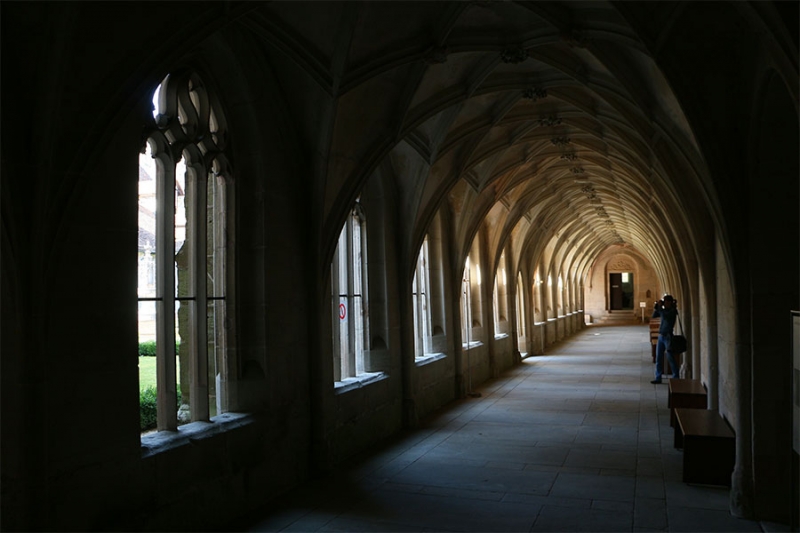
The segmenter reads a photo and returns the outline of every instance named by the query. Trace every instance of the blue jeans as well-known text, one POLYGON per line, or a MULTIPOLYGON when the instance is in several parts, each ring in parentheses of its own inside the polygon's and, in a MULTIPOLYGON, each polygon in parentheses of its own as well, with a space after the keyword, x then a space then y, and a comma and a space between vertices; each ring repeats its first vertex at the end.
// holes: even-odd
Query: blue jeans
POLYGON ((664 357, 664 353, 666 352, 669 365, 675 378, 679 377, 679 370, 675 362, 675 359, 671 351, 669 351, 670 335, 663 335, 659 334, 656 349, 655 379, 660 380, 662 379, 662 373, 664 357))

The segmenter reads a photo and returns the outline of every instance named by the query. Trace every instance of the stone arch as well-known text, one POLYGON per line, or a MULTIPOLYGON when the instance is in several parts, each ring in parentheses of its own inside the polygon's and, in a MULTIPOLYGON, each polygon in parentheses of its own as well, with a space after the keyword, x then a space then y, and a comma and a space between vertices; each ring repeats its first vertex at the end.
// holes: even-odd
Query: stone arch
POLYGON ((631 313, 640 316, 639 302, 646 302, 644 314, 648 316, 652 311, 653 297, 660 297, 662 289, 654 268, 646 258, 633 248, 614 246, 601 253, 587 274, 587 282, 584 288, 584 312, 594 319, 604 315, 611 308, 609 275, 613 273, 632 272, 634 289, 631 313), (651 298, 646 297, 649 290, 651 298))

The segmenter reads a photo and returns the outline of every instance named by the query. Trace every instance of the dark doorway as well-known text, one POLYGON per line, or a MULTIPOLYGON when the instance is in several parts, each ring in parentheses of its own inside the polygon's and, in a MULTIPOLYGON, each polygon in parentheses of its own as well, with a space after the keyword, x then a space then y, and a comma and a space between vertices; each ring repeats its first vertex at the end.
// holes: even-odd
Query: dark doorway
POLYGON ((611 273, 609 278, 610 292, 610 310, 628 310, 633 309, 633 273, 611 273))

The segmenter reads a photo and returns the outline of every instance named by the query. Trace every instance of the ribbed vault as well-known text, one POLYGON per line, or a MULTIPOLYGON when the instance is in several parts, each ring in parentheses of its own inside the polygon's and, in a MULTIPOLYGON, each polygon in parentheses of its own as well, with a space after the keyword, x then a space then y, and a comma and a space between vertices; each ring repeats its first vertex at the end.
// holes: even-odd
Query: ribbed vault
MULTIPOLYGON (((450 3, 438 2, 305 3, 306 16, 292 3, 269 3, 241 19, 256 44, 266 40, 281 52, 270 59, 287 89, 286 100, 291 107, 294 94, 318 94, 318 109, 293 110, 307 130, 299 132, 318 154, 325 191, 322 213, 323 234, 335 236, 356 194, 374 174, 390 175, 403 228, 403 247, 407 258, 414 256, 434 215, 444 207, 451 211, 458 239, 456 260, 463 260, 479 228, 486 225, 492 249, 486 250, 494 264, 512 239, 514 268, 531 270, 545 261, 544 249, 552 249, 545 268, 557 274, 584 277, 594 258, 611 246, 631 247, 651 262, 665 286, 679 284, 677 272, 684 270, 692 254, 675 243, 691 243, 698 228, 713 228, 713 204, 704 186, 706 165, 681 105, 652 55, 679 30, 674 23, 684 10, 680 3, 652 3, 652 19, 665 21, 655 36, 649 31, 645 41, 626 17, 626 5, 599 1, 562 3, 480 1, 450 3)), ((322 269, 334 247, 333 239, 323 251, 322 269)))
MULTIPOLYGON (((359 506, 342 470, 473 389, 520 363, 522 355, 557 354, 558 344, 612 306, 609 287, 624 271, 635 274, 636 304, 664 289, 676 295, 689 345, 680 368, 707 389, 707 407, 725 418, 737 436, 729 502, 732 514, 772 524, 789 523, 793 482, 791 336, 790 311, 800 308, 798 4, 793 1, 432 0, 228 1, 218 2, 2 2, 3 57, 0 256, 2 367, 2 524, 3 530, 141 530, 229 528, 294 486, 321 475, 346 491, 336 500, 359 506), (139 151, 149 138, 159 143, 156 205, 170 206, 172 162, 186 147, 180 139, 159 136, 151 108, 156 86, 194 74, 191 95, 181 86, 176 131, 192 128, 191 112, 208 97, 227 122, 201 127, 225 133, 229 171, 191 184, 216 183, 224 204, 214 203, 215 238, 203 238, 203 188, 195 188, 184 258, 225 257, 213 271, 214 289, 224 287, 224 303, 203 321, 203 279, 191 279, 179 299, 170 291, 172 207, 160 210, 157 269, 143 268, 146 249, 137 250, 139 151), (214 383, 222 417, 141 439, 137 337, 141 337, 139 281, 145 277, 156 285, 157 393, 162 419, 177 397, 169 301, 186 302, 194 323, 189 343, 190 396, 211 398, 214 383), (338 239, 358 197, 367 223, 367 254, 340 249, 348 264, 333 265, 338 239), (429 242, 427 299, 413 282, 424 236, 429 242), (334 274, 347 268, 347 286, 334 274)), ((627 398, 610 373, 601 376, 613 401, 627 398)), ((197 133, 190 163, 209 145, 197 133)), ((542 398, 530 395, 525 405, 535 409, 542 398)))

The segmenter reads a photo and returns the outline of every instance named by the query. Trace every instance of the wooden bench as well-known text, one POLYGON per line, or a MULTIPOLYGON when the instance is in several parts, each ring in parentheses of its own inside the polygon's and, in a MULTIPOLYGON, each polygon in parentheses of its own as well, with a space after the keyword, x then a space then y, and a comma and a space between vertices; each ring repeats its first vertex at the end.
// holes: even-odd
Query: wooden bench
POLYGON ((735 435, 727 423, 716 410, 678 408, 674 410, 676 417, 674 447, 683 449, 683 482, 690 483, 731 486, 731 476, 735 461, 735 435))
POLYGON ((707 409, 707 392, 705 387, 700 380, 688 379, 670 379, 668 385, 668 406, 670 409, 670 426, 675 428, 675 408, 681 408, 707 409))

